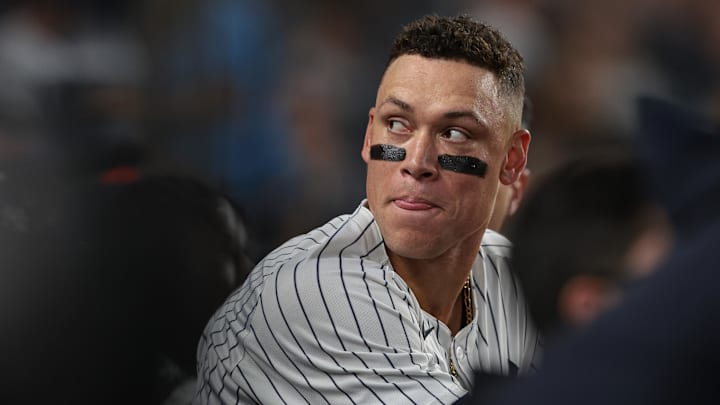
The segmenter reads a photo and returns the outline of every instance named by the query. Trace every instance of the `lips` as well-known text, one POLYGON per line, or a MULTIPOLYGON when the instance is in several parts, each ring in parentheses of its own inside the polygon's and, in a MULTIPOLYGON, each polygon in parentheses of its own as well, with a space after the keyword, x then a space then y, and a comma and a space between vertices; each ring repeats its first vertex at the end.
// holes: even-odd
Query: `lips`
POLYGON ((407 197, 393 199, 393 203, 398 207, 402 209, 414 211, 427 210, 438 207, 436 205, 426 200, 417 198, 407 197))

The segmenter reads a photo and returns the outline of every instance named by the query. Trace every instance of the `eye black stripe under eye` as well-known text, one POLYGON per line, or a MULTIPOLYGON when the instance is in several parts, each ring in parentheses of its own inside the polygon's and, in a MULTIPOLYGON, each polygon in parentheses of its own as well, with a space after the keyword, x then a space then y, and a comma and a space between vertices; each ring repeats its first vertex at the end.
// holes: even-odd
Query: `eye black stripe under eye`
MULTIPOLYGON (((441 168, 459 173, 467 174, 484 177, 487 169, 487 164, 480 159, 468 156, 455 156, 445 154, 438 156, 438 161, 441 168)), ((381 144, 371 145, 370 156, 372 160, 397 161, 403 161, 406 156, 406 149, 391 145, 381 144)))
POLYGON ((441 168, 460 173, 473 175, 481 177, 484 177, 487 169, 487 163, 479 159, 468 156, 461 156, 445 155, 447 154, 438 156, 438 161, 441 168))
POLYGON ((397 161, 402 161, 405 159, 406 153, 405 149, 403 148, 390 145, 380 144, 375 145, 371 146, 370 153, 370 158, 374 160, 397 161))

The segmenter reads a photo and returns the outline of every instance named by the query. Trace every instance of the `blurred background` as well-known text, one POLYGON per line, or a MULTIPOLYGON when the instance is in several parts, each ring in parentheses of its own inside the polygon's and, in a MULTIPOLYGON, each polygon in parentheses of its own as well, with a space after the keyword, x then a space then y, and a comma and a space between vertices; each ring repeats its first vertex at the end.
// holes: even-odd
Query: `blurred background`
POLYGON ((5 0, 0 8, 0 177, 2 222, 20 230, 41 219, 27 211, 40 204, 58 205, 73 189, 94 182, 128 182, 148 173, 173 173, 195 177, 230 195, 245 211, 255 243, 253 255, 258 258, 289 237, 304 232, 338 214, 352 211, 364 195, 364 168, 359 154, 367 118, 391 40, 403 24, 425 13, 452 14, 467 13, 500 28, 526 57, 528 95, 532 104, 532 141, 529 167, 537 174, 548 170, 570 157, 624 147, 633 133, 634 97, 639 94, 667 95, 716 114, 720 109, 720 47, 720 3, 710 0, 526 0, 364 1, 144 0, 5 0))

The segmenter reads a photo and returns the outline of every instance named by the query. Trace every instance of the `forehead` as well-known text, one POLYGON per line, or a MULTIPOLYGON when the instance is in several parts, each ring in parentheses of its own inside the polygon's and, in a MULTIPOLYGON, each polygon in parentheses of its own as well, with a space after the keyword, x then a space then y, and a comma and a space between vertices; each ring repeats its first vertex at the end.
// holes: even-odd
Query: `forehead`
POLYGON ((394 60, 387 68, 380 84, 378 94, 390 91, 411 91, 419 97, 426 95, 434 97, 440 96, 477 99, 482 98, 499 99, 498 85, 495 75, 487 70, 462 61, 439 59, 432 59, 416 55, 403 55, 394 60))
POLYGON ((403 55, 394 60, 388 67, 379 85, 376 103, 378 107, 389 97, 394 97, 404 101, 417 108, 446 110, 461 109, 472 109, 486 118, 501 120, 506 115, 508 106, 507 97, 501 96, 496 76, 488 70, 462 61, 428 58, 417 55, 403 55))

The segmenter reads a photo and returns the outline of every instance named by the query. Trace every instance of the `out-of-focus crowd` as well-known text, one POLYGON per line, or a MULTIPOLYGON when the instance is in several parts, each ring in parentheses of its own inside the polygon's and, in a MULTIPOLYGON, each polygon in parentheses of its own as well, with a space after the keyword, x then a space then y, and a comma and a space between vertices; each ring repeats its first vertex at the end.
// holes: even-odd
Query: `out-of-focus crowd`
POLYGON ((35 0, 6 2, 0 12, 0 180, 33 183, 32 193, 43 193, 42 187, 65 187, 68 181, 84 181, 90 178, 121 181, 146 172, 170 172, 197 177, 230 194, 246 211, 255 234, 257 255, 356 204, 364 195, 364 171, 359 153, 369 109, 386 55, 378 43, 387 43, 403 23, 425 13, 451 14, 468 13, 501 29, 526 57, 528 92, 533 114, 531 168, 537 173, 550 169, 568 157, 619 147, 632 135, 634 97, 639 94, 664 95, 695 104, 712 113, 720 110, 720 54, 718 50, 720 5, 710 0, 656 1, 593 0, 580 2, 557 0, 415 1, 383 2, 374 0, 336 3, 325 1, 162 1, 35 0))

